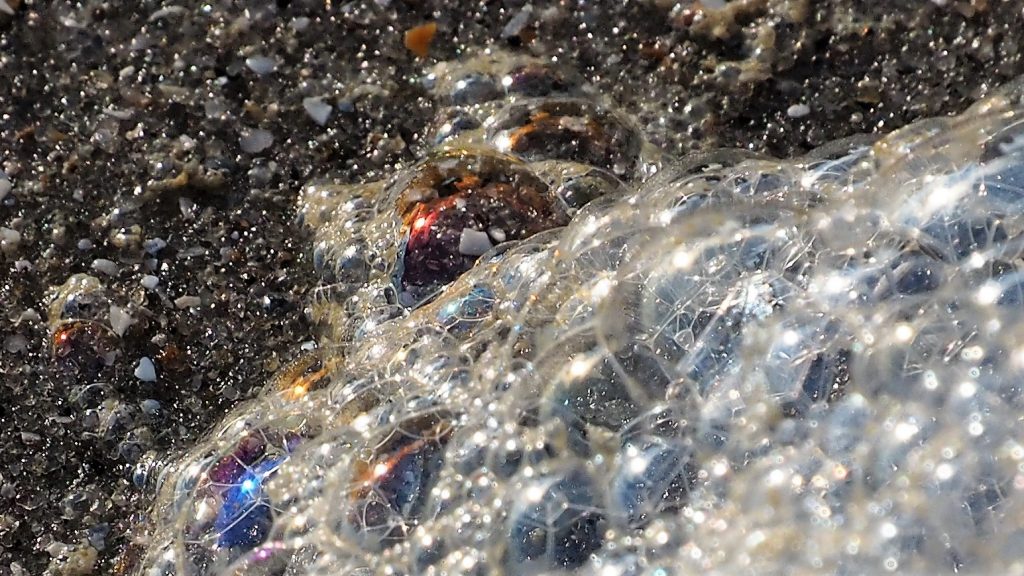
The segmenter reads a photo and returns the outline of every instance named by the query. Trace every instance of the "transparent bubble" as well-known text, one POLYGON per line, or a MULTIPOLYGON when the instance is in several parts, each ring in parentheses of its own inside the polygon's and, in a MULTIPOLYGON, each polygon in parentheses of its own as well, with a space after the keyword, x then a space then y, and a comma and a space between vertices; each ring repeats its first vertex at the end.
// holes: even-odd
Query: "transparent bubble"
POLYGON ((119 338, 126 328, 123 324, 128 315, 111 301, 104 286, 98 278, 82 273, 73 275, 63 284, 52 289, 49 295, 48 320, 51 336, 51 352, 61 366, 76 374, 83 383, 87 383, 103 367, 111 365, 120 353, 119 338))
POLYGON ((528 161, 551 160, 575 161, 610 170, 618 175, 631 175, 641 152, 641 139, 635 128, 614 112, 588 100, 580 99, 557 99, 543 98, 509 105, 487 123, 488 140, 500 151, 514 154, 528 161))
POLYGON ((301 219, 314 230, 314 261, 324 279, 311 308, 325 328, 321 350, 282 371, 259 398, 239 407, 206 441, 144 483, 156 496, 141 574, 556 574, 1014 572, 1023 540, 1024 438, 1024 315, 1021 108, 1020 85, 999 92, 957 117, 923 121, 873 142, 854 138, 785 162, 729 150, 674 161, 650 155, 627 118, 552 69, 497 53, 487 58, 437 65, 432 91, 443 106, 462 98, 461 111, 479 121, 381 182, 354 185, 310 184, 303 192, 301 219), (546 137, 521 149, 494 150, 530 125, 546 137), (501 85, 501 94, 470 91, 471 80, 501 85))

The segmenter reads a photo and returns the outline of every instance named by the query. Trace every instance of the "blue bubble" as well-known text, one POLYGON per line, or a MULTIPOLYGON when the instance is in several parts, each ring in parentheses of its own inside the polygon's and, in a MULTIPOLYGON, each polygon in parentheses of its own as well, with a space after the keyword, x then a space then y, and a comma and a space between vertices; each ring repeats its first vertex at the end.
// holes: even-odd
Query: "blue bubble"
POLYGON ((632 527, 642 526, 655 515, 665 510, 674 510, 680 506, 689 490, 696 472, 690 462, 689 450, 680 442, 654 437, 635 438, 624 445, 618 456, 610 487, 610 509, 632 527))
POLYGON ((273 522, 271 504, 263 489, 264 482, 272 476, 283 461, 284 457, 265 460, 253 468, 246 470, 240 482, 231 486, 223 494, 223 504, 214 523, 214 528, 218 534, 218 546, 245 552, 266 540, 273 522))
POLYGON ((572 569, 580 566, 596 551, 601 548, 604 518, 592 499, 597 492, 589 476, 583 470, 571 470, 564 474, 543 477, 531 483, 518 493, 517 499, 513 504, 508 535, 508 565, 510 574, 534 574, 552 568, 572 569))

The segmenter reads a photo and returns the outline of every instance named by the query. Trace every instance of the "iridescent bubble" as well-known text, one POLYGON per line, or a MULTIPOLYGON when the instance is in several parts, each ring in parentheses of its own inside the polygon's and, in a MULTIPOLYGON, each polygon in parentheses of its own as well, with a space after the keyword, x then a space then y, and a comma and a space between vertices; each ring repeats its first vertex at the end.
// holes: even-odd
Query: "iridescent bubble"
POLYGON ((355 461, 345 512, 345 520, 358 535, 358 540, 368 547, 388 543, 406 537, 421 514, 430 489, 443 463, 443 451, 452 431, 452 423, 443 415, 430 415, 403 422, 371 445, 371 453, 355 461))
POLYGON ((499 243, 526 238, 546 229, 564 224, 566 217, 559 212, 546 184, 539 179, 524 165, 501 155, 455 151, 421 163, 397 179, 389 188, 388 197, 393 198, 402 222, 401 240, 394 277, 401 304, 411 306, 422 301, 472 267, 477 258, 499 243))

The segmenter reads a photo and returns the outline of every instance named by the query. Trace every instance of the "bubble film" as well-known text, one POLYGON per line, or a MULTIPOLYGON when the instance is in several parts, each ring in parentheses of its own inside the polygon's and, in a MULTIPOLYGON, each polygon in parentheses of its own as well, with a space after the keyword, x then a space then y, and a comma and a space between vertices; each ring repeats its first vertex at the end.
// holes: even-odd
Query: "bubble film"
POLYGON ((837 142, 799 159, 780 161, 728 150, 674 161, 653 155, 629 119, 579 85, 573 76, 537 62, 489 59, 440 65, 427 79, 444 111, 431 153, 384 181, 356 185, 310 184, 303 193, 302 219, 315 231, 315 262, 325 280, 312 305, 325 327, 323 346, 282 372, 259 399, 241 406, 203 443, 175 463, 140 471, 138 481, 157 495, 139 575, 525 574, 949 573, 1019 573, 1024 535, 1024 426, 1019 416, 1024 397, 1024 275, 1024 123, 1020 84, 1008 87, 957 117, 923 121, 880 139, 837 142), (509 145, 526 128, 539 136, 509 145))

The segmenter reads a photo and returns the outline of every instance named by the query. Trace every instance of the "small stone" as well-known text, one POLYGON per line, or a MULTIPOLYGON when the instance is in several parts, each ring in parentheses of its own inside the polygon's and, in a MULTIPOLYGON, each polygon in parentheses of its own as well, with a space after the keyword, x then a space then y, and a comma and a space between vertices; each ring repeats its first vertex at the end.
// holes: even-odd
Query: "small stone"
POLYGON ((114 332, 119 336, 123 336, 129 327, 134 324, 134 320, 131 315, 126 312, 123 308, 115 305, 111 305, 109 311, 109 317, 110 325, 114 332))
POLYGON ((437 24, 434 22, 429 22, 424 24, 414 27, 406 31, 404 37, 404 43, 405 47, 419 57, 424 59, 429 53, 431 44, 437 31, 437 24))
POLYGON ((272 73, 276 70, 278 63, 276 59, 265 56, 254 56, 246 59, 246 65, 254 72, 259 75, 264 75, 272 73))
POLYGON ((57 541, 51 541, 44 549, 50 556, 55 558, 67 556, 70 546, 64 543, 57 541))
POLYGON ((156 288, 159 283, 159 278, 156 276, 147 274, 143 276, 139 283, 148 290, 152 290, 156 288))
POLYGON ((207 117, 213 119, 223 119, 229 110, 226 101, 215 98, 205 102, 204 106, 204 110, 207 117))
POLYGON ((155 255, 159 252, 166 247, 167 243, 161 238, 152 238, 144 241, 142 245, 144 249, 147 253, 151 255, 155 255))
POLYGON ((108 259, 99 258, 93 261, 91 267, 93 269, 109 276, 116 276, 119 271, 118 265, 114 262, 108 259))
POLYGON ((106 547, 106 537, 109 535, 110 529, 109 525, 105 523, 94 525, 88 532, 88 541, 90 545, 98 551, 103 551, 106 547))
POLYGON ((20 272, 27 270, 30 270, 34 267, 30 261, 24 259, 20 259, 15 262, 15 271, 20 272))
POLYGON ((314 122, 321 126, 326 125, 333 107, 324 102, 322 98, 318 97, 311 97, 303 99, 303 106, 306 112, 314 122))
POLYGON ((244 129, 241 131, 240 144, 243 151, 250 154, 262 152, 271 146, 274 138, 272 133, 263 129, 244 129))
POLYGON ((497 243, 501 243, 506 241, 507 237, 505 232, 502 228, 496 227, 492 227, 488 229, 487 234, 497 243))
POLYGON ((179 309, 191 308, 195 308, 200 306, 202 302, 200 297, 196 296, 181 296, 174 301, 175 306, 179 309))
POLYGON ((4 339, 4 349, 11 354, 16 354, 22 352, 28 348, 28 341, 26 337, 20 334, 13 334, 4 339))
POLYGON ((149 22, 156 22, 156 21, 185 14, 187 11, 184 7, 173 5, 171 6, 164 7, 151 14, 148 19, 149 22))
POLYGON ((148 416, 154 416, 159 415, 161 408, 160 402, 154 399, 145 399, 140 402, 140 406, 144 414, 148 416))
POLYGON ((502 30, 501 35, 504 39, 522 38, 524 31, 530 23, 533 13, 533 6, 530 4, 526 4, 505 26, 502 30))
POLYGON ((488 234, 469 228, 464 228, 461 233, 459 247, 459 253, 469 256, 479 256, 485 253, 493 247, 488 234))
POLYGON ((179 209, 182 215, 186 219, 190 219, 194 217, 195 203, 191 199, 184 197, 179 197, 179 209))
POLYGON ((38 434, 32 432, 28 432, 22 431, 21 436, 22 442, 28 445, 36 444, 42 441, 42 437, 38 434))
POLYGON ((77 248, 82 251, 90 250, 94 245, 92 241, 88 239, 82 238, 77 243, 77 248))
POLYGON ((806 116, 810 114, 811 110, 809 106, 805 104, 794 104, 787 109, 787 115, 792 118, 801 118, 806 116))
POLYGON ((3 200, 10 192, 13 186, 8 177, 1 169, 0 172, 0 200, 3 200))
POLYGON ((134 373, 135 377, 142 381, 149 382, 155 381, 157 376, 155 366, 150 358, 146 357, 141 357, 137 364, 134 373))
POLYGON ((18 246, 22 238, 21 234, 16 230, 4 227, 0 227, 0 248, 6 253, 13 252, 18 246))
POLYGON ((119 120, 126 120, 130 119, 132 115, 132 111, 130 110, 117 109, 112 107, 108 107, 103 110, 103 113, 119 120))

